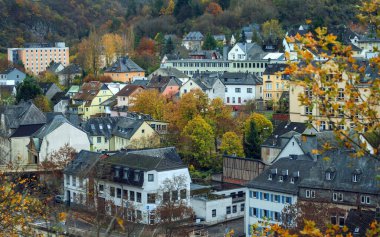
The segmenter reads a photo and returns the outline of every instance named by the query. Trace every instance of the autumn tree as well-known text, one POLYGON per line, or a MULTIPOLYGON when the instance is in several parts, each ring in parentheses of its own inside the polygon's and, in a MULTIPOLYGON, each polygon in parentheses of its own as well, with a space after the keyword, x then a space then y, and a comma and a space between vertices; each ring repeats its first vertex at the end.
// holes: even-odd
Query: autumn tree
POLYGON ((214 50, 216 48, 217 44, 214 38, 209 31, 206 35, 203 45, 202 44, 202 49, 207 50, 214 50))
POLYGON ((213 144, 213 140, 214 134, 211 126, 198 114, 196 117, 189 121, 183 130, 181 134, 189 141, 184 144, 185 148, 184 149, 189 156, 193 157, 195 162, 204 167, 209 163, 208 159, 210 156, 210 152, 212 148, 213 144))
POLYGON ((258 133, 259 141, 260 144, 266 140, 271 134, 273 130, 273 126, 270 120, 269 120, 262 114, 256 113, 252 113, 246 120, 244 126, 244 133, 246 134, 250 132, 247 132, 251 129, 250 127, 252 120, 255 124, 255 129, 258 133))
POLYGON ((274 19, 271 19, 263 23, 261 27, 262 29, 262 36, 264 41, 267 41, 272 40, 270 41, 275 42, 278 40, 283 38, 285 34, 284 30, 283 30, 281 25, 278 20, 274 19))
POLYGON ((92 73, 96 76, 97 76, 100 69, 101 64, 100 57, 101 59, 102 49, 101 37, 98 32, 92 30, 89 36, 89 37, 84 39, 79 43, 78 48, 78 59, 83 68, 88 72, 92 73))
POLYGON ((60 84, 60 82, 58 76, 52 72, 48 71, 45 71, 37 78, 38 82, 45 83, 53 83, 57 85, 61 90, 64 90, 65 88, 65 86, 60 84))
POLYGON ((206 12, 215 16, 216 16, 223 12, 222 8, 218 3, 214 2, 210 2, 206 9, 206 12))
POLYGON ((22 83, 18 84, 16 88, 17 92, 16 97, 16 101, 19 102, 22 100, 28 101, 29 100, 36 98, 37 96, 42 94, 42 91, 35 78, 29 77, 30 76, 26 77, 22 83))
POLYGON ((173 177, 165 179, 162 184, 159 188, 159 194, 158 199, 160 203, 156 210, 158 226, 167 237, 178 236, 186 236, 187 234, 185 230, 189 228, 189 224, 191 224, 194 213, 190 206, 188 188, 187 184, 189 181, 186 176, 182 175, 173 175, 173 177))
POLYGON ((7 176, 3 173, 0 173, 0 180, 1 184, 0 193, 0 206, 1 210, 0 215, 0 224, 1 234, 4 236, 20 236, 18 235, 28 236, 32 235, 33 231, 30 224, 37 219, 45 218, 45 213, 43 208, 43 204, 38 198, 31 196, 31 189, 35 191, 32 185, 32 180, 27 178, 21 178, 16 175, 11 176, 7 176))
POLYGON ((51 112, 52 110, 52 105, 50 100, 45 96, 40 94, 41 95, 37 95, 33 100, 33 103, 43 112, 51 112))
POLYGON ((166 7, 162 7, 160 11, 160 14, 165 15, 171 15, 173 14, 175 5, 174 0, 169 0, 167 5, 166 7))
POLYGON ((109 33, 102 36, 101 41, 104 53, 105 58, 106 66, 109 66, 117 57, 122 56, 124 52, 123 45, 123 40, 121 36, 117 34, 113 34, 109 33))
POLYGON ((241 157, 244 155, 244 152, 242 144, 241 138, 238 137, 236 133, 232 132, 227 132, 223 135, 220 149, 223 154, 230 155, 235 155, 241 157))
POLYGON ((151 115, 154 119, 161 120, 165 119, 164 118, 164 107, 167 102, 166 101, 165 97, 161 94, 160 94, 158 90, 155 90, 151 89, 153 90, 144 90, 141 92, 137 94, 131 99, 131 103, 132 105, 130 108, 131 111, 136 112, 147 114, 151 115))

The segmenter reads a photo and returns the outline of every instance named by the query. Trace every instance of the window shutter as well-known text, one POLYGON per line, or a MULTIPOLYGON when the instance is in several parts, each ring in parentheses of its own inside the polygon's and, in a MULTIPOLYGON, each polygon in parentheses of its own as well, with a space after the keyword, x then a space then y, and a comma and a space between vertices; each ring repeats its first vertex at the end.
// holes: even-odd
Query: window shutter
POLYGON ((282 201, 280 202, 285 203, 285 197, 283 196, 281 196, 282 201))

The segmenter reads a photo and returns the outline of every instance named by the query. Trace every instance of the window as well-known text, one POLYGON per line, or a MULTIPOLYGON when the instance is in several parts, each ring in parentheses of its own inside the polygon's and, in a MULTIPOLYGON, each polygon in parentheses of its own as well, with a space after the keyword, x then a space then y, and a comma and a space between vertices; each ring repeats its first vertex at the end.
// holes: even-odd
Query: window
POLYGON ((332 180, 332 172, 326 172, 325 176, 326 180, 332 180))
POLYGON ((320 124, 320 131, 325 131, 326 129, 326 122, 325 121, 321 121, 320 124))
POLYGON ((231 214, 231 208, 232 207, 228 206, 226 208, 226 214, 231 214))
POLYGON ((280 219, 280 213, 276 212, 274 212, 274 214, 273 218, 275 221, 279 221, 280 219))
POLYGON ((147 200, 148 204, 154 204, 156 200, 156 194, 147 194, 147 200))
POLYGON ((216 209, 213 209, 212 212, 212 217, 216 217, 216 209))
POLYGON ((225 88, 225 92, 228 92, 228 88, 226 86, 225 88))
POLYGON ((119 167, 115 167, 114 176, 114 177, 118 178, 120 176, 120 172, 119 167))
POLYGON ((279 182, 283 182, 283 176, 281 176, 283 175, 279 176, 279 182))
POLYGON ((264 200, 269 200, 269 193, 263 193, 264 200))
POLYGON ((173 192, 172 190, 172 201, 174 202, 178 200, 178 190, 174 190, 173 192))
POLYGON ((74 176, 72 176, 72 186, 76 186, 76 177, 74 176))
POLYGON ((344 89, 343 88, 339 88, 338 91, 338 100, 342 101, 343 99, 344 101, 344 96, 345 98, 344 93, 344 89))
POLYGON ((361 196, 361 203, 364 204, 370 204, 370 196, 362 195, 361 196))
POLYGON ((99 193, 103 193, 104 191, 104 185, 103 184, 99 184, 98 189, 99 193))
POLYGON ((332 225, 336 225, 337 223, 337 217, 335 216, 331 216, 331 223, 332 225))
POLYGON ((115 187, 110 187, 110 195, 111 197, 115 197, 115 187))
POLYGON ((139 210, 137 210, 136 213, 136 218, 137 220, 141 220, 142 218, 142 212, 139 210))
POLYGON ((254 191, 251 191, 252 197, 253 198, 257 199, 258 195, 258 193, 254 191))
POLYGON ((117 198, 121 198, 121 193, 122 193, 120 188, 117 188, 116 191, 116 196, 117 198))
POLYGON ((268 180, 272 180, 272 174, 269 174, 268 176, 268 180))
POLYGON ((143 129, 142 128, 141 133, 144 133, 146 131, 143 129))
POLYGON ((269 215, 268 214, 268 210, 263 210, 263 217, 268 217, 269 215))
POLYGON ((241 91, 241 88, 235 88, 235 92, 238 93, 242 92, 241 91))
POLYGON ((128 200, 128 190, 124 190, 123 188, 123 199, 128 200))
POLYGON ((245 204, 243 202, 240 206, 240 211, 243 212, 245 208, 245 204))
POLYGON ((274 195, 274 202, 280 202, 280 195, 274 195))
POLYGON ((343 197, 343 193, 333 193, 333 201, 343 201, 344 200, 343 197))
POLYGON ((356 182, 354 183, 358 182, 358 175, 356 174, 355 173, 352 177, 352 182, 356 182))
POLYGON ((180 198, 182 199, 186 199, 187 198, 187 194, 186 196, 187 192, 186 189, 182 189, 181 191, 180 189, 180 198))
POLYGON ((134 191, 130 191, 130 195, 128 196, 130 196, 130 200, 133 201, 135 201, 135 192, 134 191))
POLYGON ((236 97, 232 97, 232 103, 236 103, 235 98, 236 97))
POLYGON ((169 202, 170 198, 170 192, 164 192, 163 195, 163 201, 165 202, 169 202))
POLYGON ((295 180, 293 176, 290 180, 290 183, 294 184, 295 180))
POLYGON ((290 204, 291 204, 291 197, 286 197, 285 199, 285 203, 290 204))
POLYGON ((128 168, 124 168, 123 178, 126 179, 128 179, 129 173, 129 169, 128 168))
POLYGON ((143 201, 141 200, 142 194, 140 192, 136 192, 136 200, 139 204, 140 203, 143 201))
POLYGON ((345 219, 344 216, 339 216, 339 226, 342 227, 343 227, 345 223, 345 219))
POLYGON ((134 181, 137 182, 139 181, 139 173, 135 171, 134 176, 134 181))
POLYGON ((247 93, 252 93, 252 88, 247 88, 247 93))
POLYGON ((97 143, 101 143, 101 137, 97 137, 97 143))
POLYGON ((65 175, 66 185, 70 185, 70 176, 65 175))
POLYGON ((305 106, 305 115, 312 115, 312 110, 309 106, 305 106))
POLYGON ((234 213, 237 213, 237 205, 234 205, 232 209, 233 214, 234 213))
POLYGON ((153 182, 154 180, 154 174, 148 174, 148 180, 149 182, 153 182))

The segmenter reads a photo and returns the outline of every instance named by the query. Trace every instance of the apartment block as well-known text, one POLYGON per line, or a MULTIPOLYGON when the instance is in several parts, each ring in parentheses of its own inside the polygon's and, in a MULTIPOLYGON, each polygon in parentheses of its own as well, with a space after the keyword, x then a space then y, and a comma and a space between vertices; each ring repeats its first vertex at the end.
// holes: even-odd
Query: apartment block
POLYGON ((8 48, 8 60, 14 63, 21 62, 24 66, 26 71, 32 73, 36 75, 46 70, 51 62, 61 63, 65 67, 69 65, 69 47, 66 47, 65 42, 58 42, 54 43, 35 43, 25 44, 25 48, 8 48))

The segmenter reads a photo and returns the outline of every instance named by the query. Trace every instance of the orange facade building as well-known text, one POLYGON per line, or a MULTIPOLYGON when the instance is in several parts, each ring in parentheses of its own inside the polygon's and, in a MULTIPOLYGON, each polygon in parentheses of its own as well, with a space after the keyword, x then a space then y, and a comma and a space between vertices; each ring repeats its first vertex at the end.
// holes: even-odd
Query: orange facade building
POLYGON ((55 43, 34 43, 26 44, 24 48, 8 48, 8 60, 14 63, 22 62, 26 71, 32 73, 36 75, 42 72, 44 72, 51 62, 61 63, 65 67, 69 65, 69 47, 66 47, 65 42, 59 42, 55 43))
POLYGON ((145 76, 145 71, 139 66, 137 64, 127 57, 120 57, 109 67, 104 71, 104 75, 107 76, 111 77, 113 81, 121 82, 126 83, 131 83, 134 79, 135 78, 141 78, 145 76))

